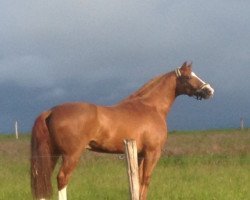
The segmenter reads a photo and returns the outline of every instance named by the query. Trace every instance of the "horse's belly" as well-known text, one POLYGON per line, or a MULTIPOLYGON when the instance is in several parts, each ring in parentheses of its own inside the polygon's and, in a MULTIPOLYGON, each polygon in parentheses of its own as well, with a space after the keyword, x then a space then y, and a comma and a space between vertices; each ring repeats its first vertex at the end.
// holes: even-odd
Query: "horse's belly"
POLYGON ((92 140, 92 142, 91 140, 86 148, 91 151, 106 153, 124 153, 124 148, 123 141, 111 142, 104 142, 100 143, 97 141, 92 140))
MULTIPOLYGON (((120 138, 118 140, 118 138, 116 139, 109 140, 103 141, 91 140, 88 144, 86 148, 87 149, 91 151, 106 153, 114 153, 121 154, 125 152, 124 140, 120 138)), ((136 140, 137 145, 137 149, 139 153, 141 150, 141 145, 138 143, 140 142, 136 140)))

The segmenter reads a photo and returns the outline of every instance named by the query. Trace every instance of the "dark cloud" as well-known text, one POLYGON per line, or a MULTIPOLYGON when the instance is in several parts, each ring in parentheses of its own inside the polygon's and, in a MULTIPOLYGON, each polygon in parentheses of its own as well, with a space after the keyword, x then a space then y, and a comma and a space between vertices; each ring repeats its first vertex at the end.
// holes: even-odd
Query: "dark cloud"
POLYGON ((249 14, 250 2, 242 0, 238 1, 168 1, 118 1, 114 0, 102 1, 67 1, 63 0, 47 1, 34 1, 28 0, 24 2, 13 0, 4 1, 0 4, 0 92, 4 97, 1 101, 1 114, 0 119, 3 123, 0 131, 10 131, 11 121, 17 118, 23 121, 24 130, 29 130, 35 115, 44 109, 58 103, 81 100, 91 101, 101 104, 113 104, 126 96, 155 75, 172 70, 186 60, 192 60, 194 64, 194 71, 203 78, 212 83, 216 90, 214 100, 203 103, 184 98, 177 101, 170 115, 170 129, 183 129, 210 128, 236 126, 235 122, 240 114, 249 119, 250 112, 243 108, 248 108, 249 91, 250 57, 250 31, 249 14), (240 107, 237 116, 233 116, 234 112, 240 101, 240 107), (226 116, 217 115, 218 110, 226 116), (180 110, 181 104, 185 107, 180 110), (206 116, 203 121, 202 114, 206 116), (185 120, 188 116, 189 121, 185 120))

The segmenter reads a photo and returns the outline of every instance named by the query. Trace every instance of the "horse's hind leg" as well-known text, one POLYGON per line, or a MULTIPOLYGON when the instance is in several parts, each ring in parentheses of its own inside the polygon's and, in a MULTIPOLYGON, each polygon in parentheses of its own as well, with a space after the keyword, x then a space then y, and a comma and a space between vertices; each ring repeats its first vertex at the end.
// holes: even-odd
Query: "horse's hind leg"
POLYGON ((59 193, 58 191, 59 200, 67 200, 67 195, 66 191, 69 180, 70 177, 78 162, 81 155, 81 153, 80 151, 76 153, 71 155, 64 155, 62 156, 63 162, 62 160, 62 165, 59 172, 57 177, 58 189, 59 193))

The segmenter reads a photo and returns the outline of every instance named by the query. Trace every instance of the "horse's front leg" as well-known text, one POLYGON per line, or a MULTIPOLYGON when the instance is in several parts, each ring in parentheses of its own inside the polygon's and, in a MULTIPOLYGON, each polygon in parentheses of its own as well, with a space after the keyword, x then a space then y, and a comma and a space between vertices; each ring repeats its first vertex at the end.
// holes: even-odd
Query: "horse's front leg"
POLYGON ((142 155, 138 154, 138 170, 139 174, 138 172, 139 177, 140 193, 138 194, 141 194, 142 185, 143 181, 143 167, 144 159, 144 155, 142 155))
POLYGON ((150 180, 153 170, 155 167, 160 157, 161 153, 161 149, 156 148, 158 149, 147 151, 145 153, 145 157, 144 157, 142 165, 143 169, 141 173, 142 173, 142 178, 140 178, 140 200, 146 200, 147 196, 148 186, 149 186, 150 180))

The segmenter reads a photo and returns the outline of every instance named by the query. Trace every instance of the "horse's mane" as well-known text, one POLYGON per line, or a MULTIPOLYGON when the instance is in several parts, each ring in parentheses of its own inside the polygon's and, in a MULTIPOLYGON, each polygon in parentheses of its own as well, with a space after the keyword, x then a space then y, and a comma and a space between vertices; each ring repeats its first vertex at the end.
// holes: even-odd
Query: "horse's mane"
POLYGON ((146 83, 140 88, 135 92, 126 98, 125 100, 129 100, 137 98, 141 98, 146 95, 150 92, 153 90, 151 89, 153 89, 158 86, 158 85, 166 75, 167 74, 162 74, 152 79, 146 83))

